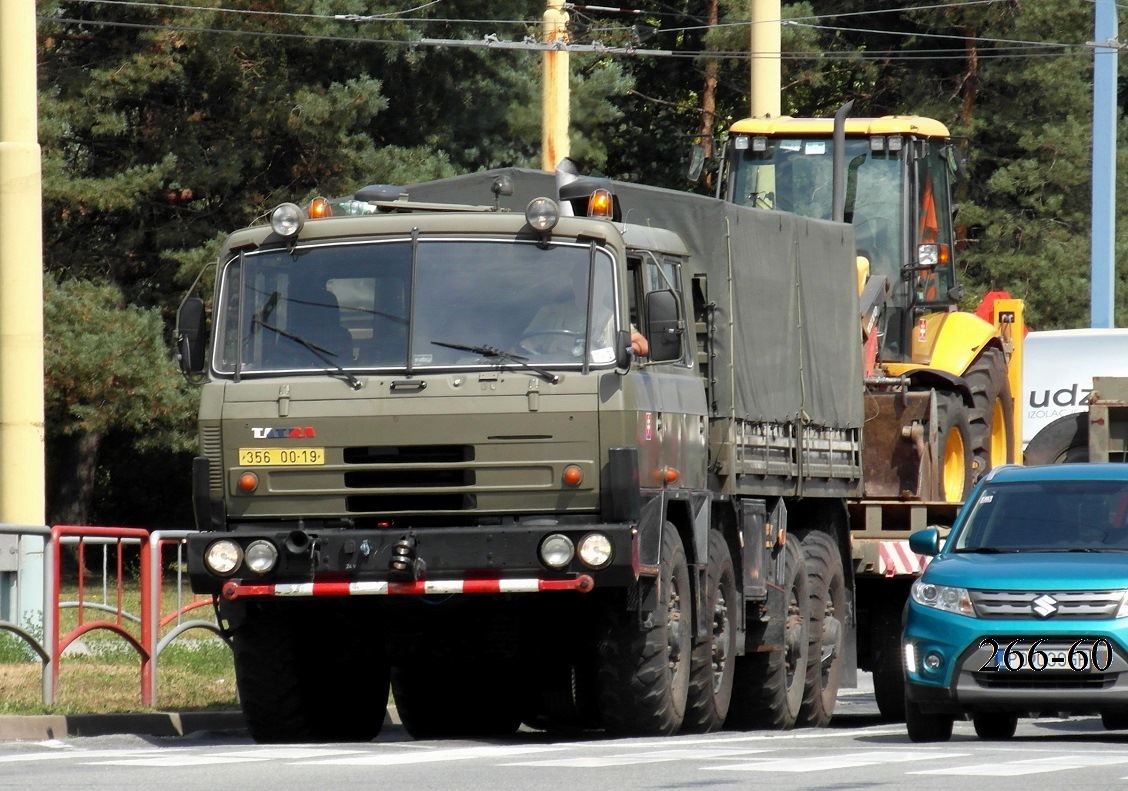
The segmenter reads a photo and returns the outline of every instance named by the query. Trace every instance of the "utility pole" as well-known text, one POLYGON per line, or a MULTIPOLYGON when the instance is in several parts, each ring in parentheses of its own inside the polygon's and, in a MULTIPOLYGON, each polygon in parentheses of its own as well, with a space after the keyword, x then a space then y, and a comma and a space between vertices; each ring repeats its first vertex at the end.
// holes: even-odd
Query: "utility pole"
POLYGON ((1117 92, 1118 36, 1117 4, 1112 0, 1095 0, 1095 35, 1092 133, 1093 137, 1091 235, 1091 328, 1111 328, 1115 326, 1115 264, 1116 133, 1118 110, 1117 92))
MULTIPOLYGON (((37 136, 37 81, 35 0, 1 0, 0 5, 0 133, 0 523, 41 527, 45 522, 44 375, 43 365, 43 277, 40 149, 37 136)), ((34 610, 29 601, 36 592, 31 578, 39 578, 38 610, 42 613, 42 547, 30 546, 26 538, 19 544, 20 613, 8 614, 21 622, 34 610)))
POLYGON ((757 118, 775 118, 781 116, 781 0, 751 0, 751 99, 750 116, 757 118))
POLYGON ((45 524, 42 274, 41 178, 40 151, 37 135, 35 0, 4 0, 0 5, 0 144, 0 523, 41 525, 45 524))
POLYGON ((549 0, 543 19, 544 42, 556 47, 544 52, 543 62, 542 127, 542 170, 553 172, 561 160, 569 156, 569 144, 568 133, 570 120, 569 113, 569 53, 566 48, 568 15, 563 9, 563 0, 549 0))

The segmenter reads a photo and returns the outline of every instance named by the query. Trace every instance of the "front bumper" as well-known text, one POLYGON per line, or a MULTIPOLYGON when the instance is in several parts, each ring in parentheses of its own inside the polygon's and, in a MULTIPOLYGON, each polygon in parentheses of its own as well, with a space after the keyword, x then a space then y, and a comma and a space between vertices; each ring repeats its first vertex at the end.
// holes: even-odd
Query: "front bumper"
POLYGON ((1128 620, 1008 620, 971 618, 922 607, 910 601, 902 643, 911 643, 917 667, 906 667, 906 697, 926 711, 960 714, 981 711, 998 711, 1015 713, 1103 711, 1128 709, 1128 620), (991 639, 1003 650, 1015 640, 1023 640, 1019 647, 1041 639, 1040 648, 1072 646, 1080 639, 1087 655, 1083 672, 1059 665, 1038 670, 987 670, 994 654, 991 639), (1098 670, 1092 667, 1087 646, 1099 640, 1112 651, 1109 657, 1102 646, 1098 670), (926 667, 926 656, 938 661, 937 668, 926 667))
POLYGON ((285 522, 234 525, 232 531, 190 534, 187 547, 188 569, 193 591, 232 599, 248 597, 521 593, 557 590, 589 591, 595 588, 630 587, 638 578, 638 534, 633 524, 575 523, 539 526, 522 525, 365 530, 343 526, 285 522), (551 569, 540 561, 539 550, 544 538, 552 534, 565 534, 577 545, 582 537, 593 532, 602 532, 611 542, 612 560, 602 568, 589 568, 577 556, 563 569, 551 569), (260 575, 241 565, 225 576, 209 571, 203 557, 213 542, 224 539, 235 541, 244 549, 257 539, 271 542, 278 550, 278 562, 271 571, 260 575), (404 542, 411 549, 404 564, 404 542))

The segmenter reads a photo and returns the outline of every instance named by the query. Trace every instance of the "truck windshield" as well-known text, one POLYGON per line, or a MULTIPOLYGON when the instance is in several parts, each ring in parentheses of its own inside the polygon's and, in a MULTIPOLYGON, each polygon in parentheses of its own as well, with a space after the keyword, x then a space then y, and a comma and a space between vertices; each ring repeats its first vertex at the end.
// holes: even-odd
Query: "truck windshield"
POLYGON ((431 239, 419 241, 414 252, 411 239, 341 243, 320 243, 289 249, 256 250, 231 259, 224 268, 220 300, 216 308, 217 333, 213 366, 220 373, 252 375, 268 371, 395 369, 413 368, 494 367, 525 362, 540 366, 597 365, 615 364, 614 336, 620 325, 610 256, 576 243, 544 245, 506 240, 431 239))
POLYGON ((1081 552, 1128 551, 1128 483, 1121 481, 1045 481, 1038 482, 989 485, 984 488, 955 539, 954 550, 958 552, 1069 551, 1081 552))
MULTIPOLYGON (((737 150, 733 162, 733 202, 758 208, 779 210, 819 219, 832 219, 833 175, 833 145, 826 137, 766 138, 766 148, 759 152, 750 146, 737 150)), ((901 151, 871 151, 869 139, 847 138, 845 159, 847 172, 845 220, 853 223, 858 251, 869 258, 873 272, 888 275, 894 283, 899 279, 903 245, 903 193, 905 181, 902 171, 901 151)))

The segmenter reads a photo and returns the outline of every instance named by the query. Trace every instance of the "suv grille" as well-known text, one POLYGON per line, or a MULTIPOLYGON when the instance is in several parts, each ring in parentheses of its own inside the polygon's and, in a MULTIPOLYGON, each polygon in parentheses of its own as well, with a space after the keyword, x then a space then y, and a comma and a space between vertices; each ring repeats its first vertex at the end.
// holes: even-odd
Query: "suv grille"
POLYGON ((969 595, 979 618, 1044 620, 1048 618, 1067 618, 1077 620, 1102 620, 1114 617, 1125 595, 1124 590, 1099 591, 994 591, 970 590, 969 595))

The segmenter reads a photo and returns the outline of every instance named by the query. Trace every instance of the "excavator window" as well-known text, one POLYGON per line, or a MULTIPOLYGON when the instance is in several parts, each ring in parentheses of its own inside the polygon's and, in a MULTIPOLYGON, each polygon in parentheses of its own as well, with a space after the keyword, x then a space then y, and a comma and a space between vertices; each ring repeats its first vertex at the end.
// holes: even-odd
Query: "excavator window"
POLYGON ((916 208, 916 240, 919 262, 925 264, 925 256, 934 256, 935 267, 928 271, 921 271, 916 284, 917 302, 950 302, 948 292, 955 285, 953 253, 954 249, 948 183, 948 161, 936 146, 928 146, 925 155, 918 160, 916 178, 918 188, 919 202, 916 208))

